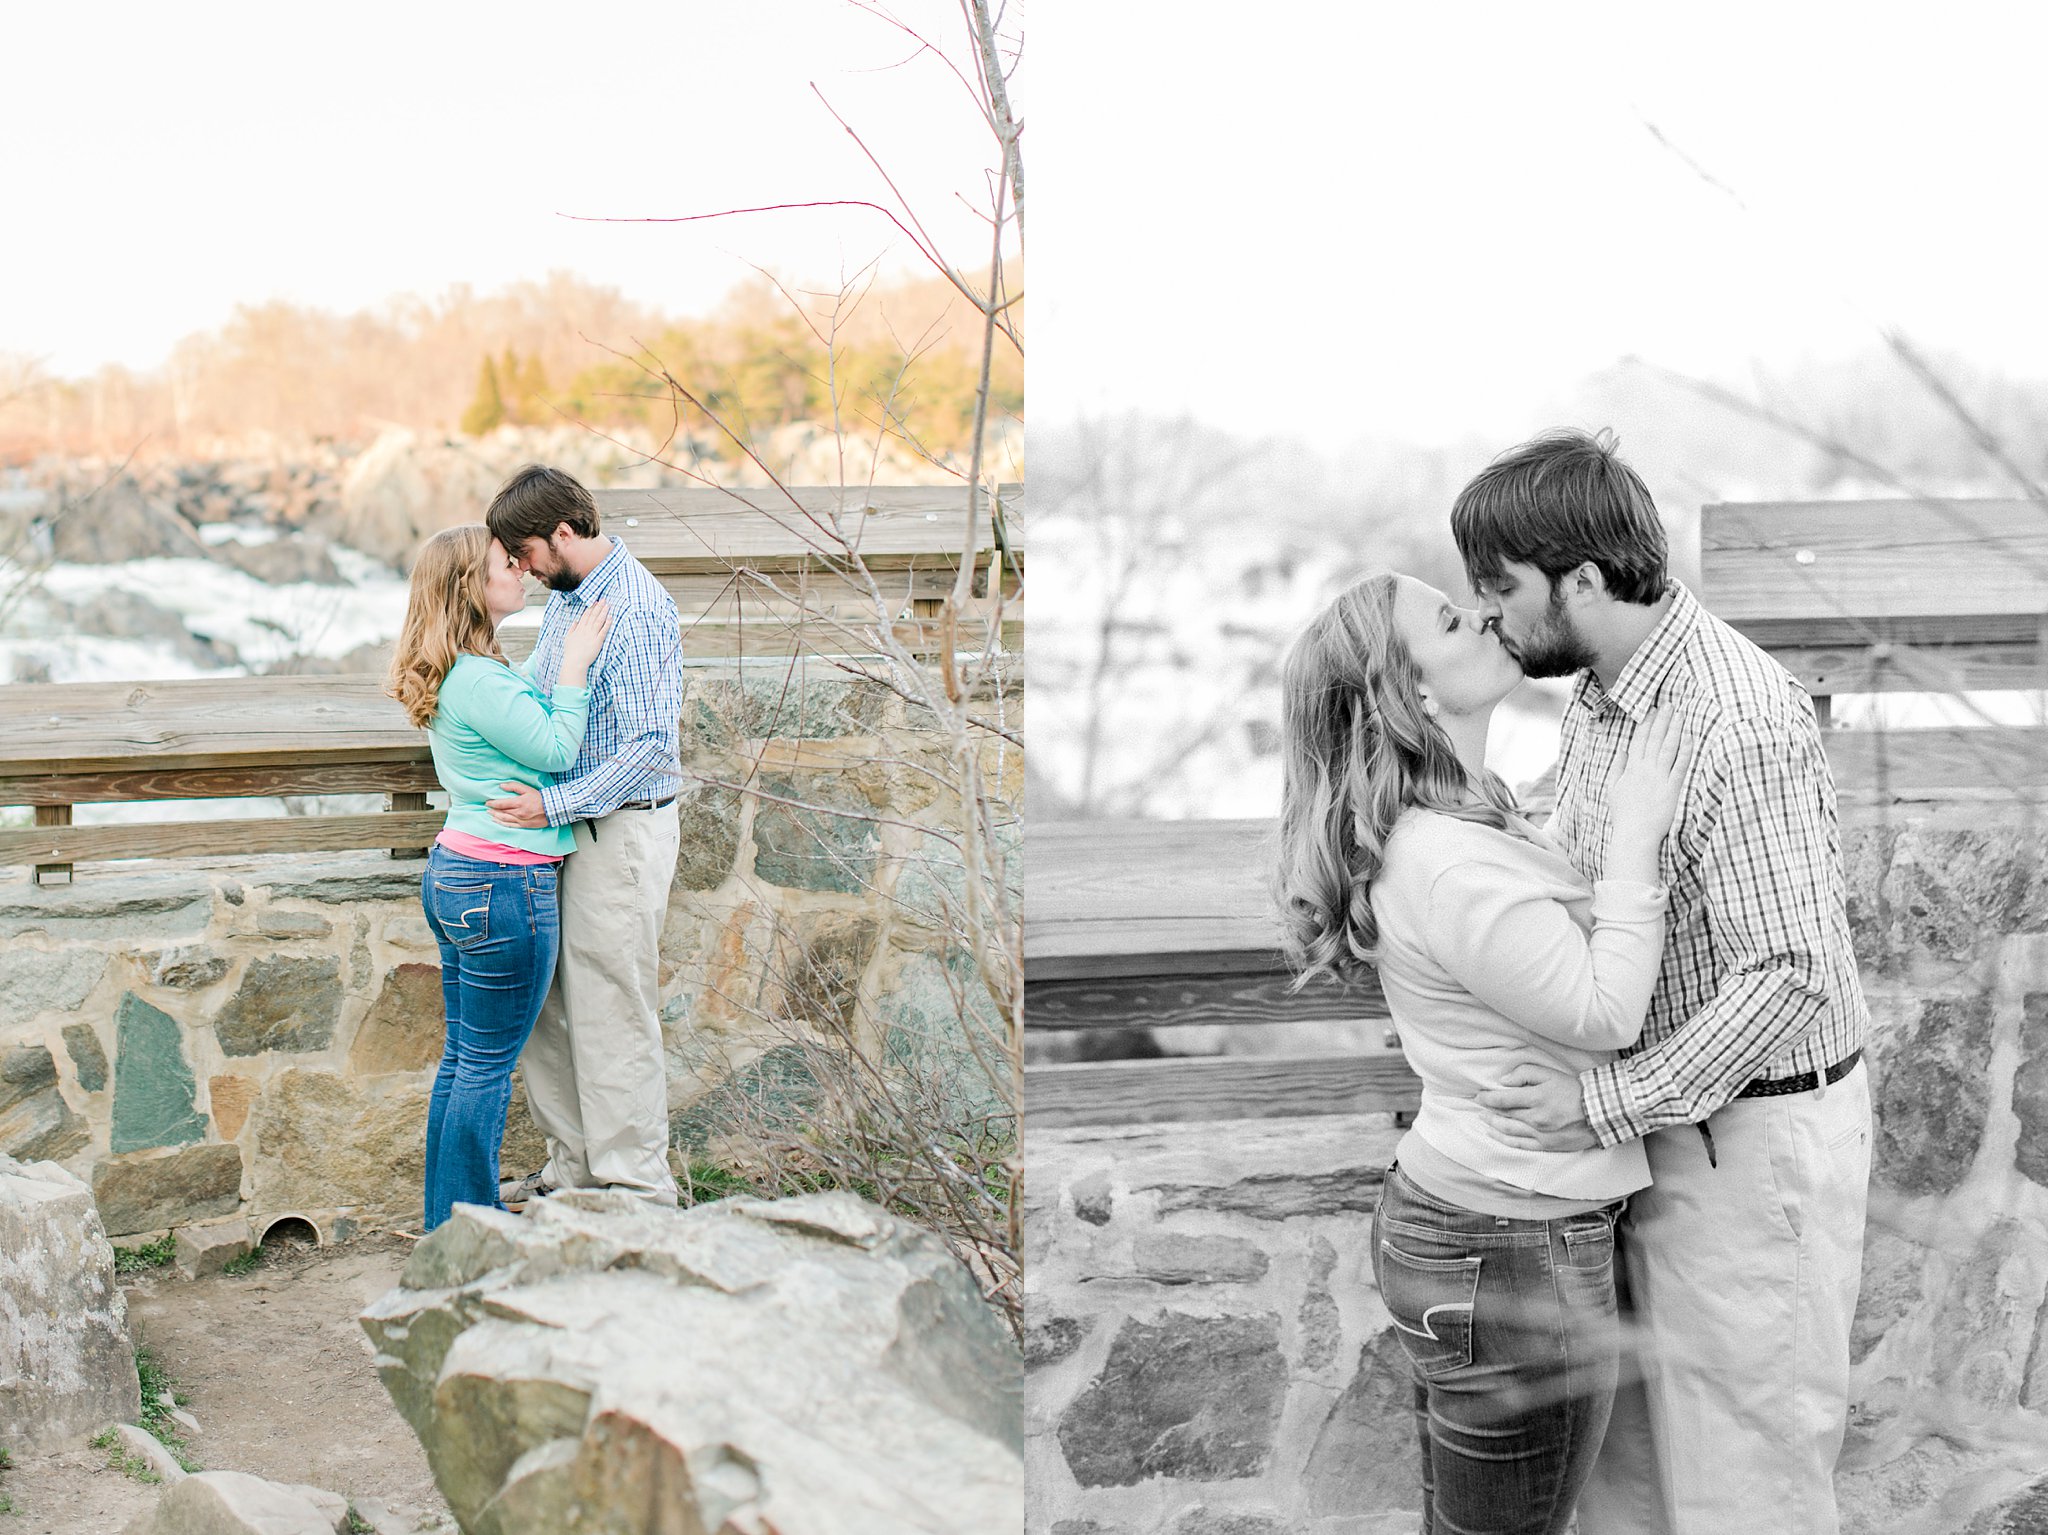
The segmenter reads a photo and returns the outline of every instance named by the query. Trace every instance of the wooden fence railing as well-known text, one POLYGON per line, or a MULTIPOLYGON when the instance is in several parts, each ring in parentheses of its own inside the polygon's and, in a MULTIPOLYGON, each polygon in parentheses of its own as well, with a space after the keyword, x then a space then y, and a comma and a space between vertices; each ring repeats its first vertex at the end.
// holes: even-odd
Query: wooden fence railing
MULTIPOLYGON (((1814 695, 1824 722, 1836 693, 2048 688, 2048 509, 2029 502, 1882 502, 1712 505, 1702 513, 1702 601, 1791 669, 1814 695)), ((1290 997, 1265 885, 1270 821, 1031 824, 1027 865, 1026 932, 1027 1029, 1042 1043, 1052 1031, 1090 1031, 1123 1044, 1192 1024, 1279 1025, 1386 1017, 1377 987, 1314 986, 1290 997)), ((1032 1127, 1394 1111, 1417 1108, 1420 1087, 1396 1053, 1369 1049, 1338 1056, 1287 1054, 1113 1059, 1027 1066, 1026 1113, 1032 1127)), ((2037 726, 1980 725, 1886 731, 1830 729, 1824 738, 1845 812, 1911 800, 2006 799, 2029 806, 2048 788, 2048 734, 2037 726)))
MULTIPOLYGON (((379 676, 270 676, 122 683, 11 685, 0 689, 0 806, 33 806, 34 827, 0 829, 0 865, 33 865, 38 883, 69 878, 73 864, 105 859, 384 848, 415 854, 433 840, 444 819, 425 799, 435 784, 425 735, 408 724, 379 676), (379 813, 75 826, 72 809, 84 803, 368 793, 384 793, 387 808, 379 813)), ((965 539, 964 493, 947 487, 907 487, 852 494, 820 487, 797 490, 798 509, 773 492, 749 492, 758 511, 717 490, 596 491, 605 531, 619 535, 677 599, 686 658, 848 652, 859 625, 875 623, 874 597, 854 578, 840 535, 852 544, 889 599, 897 634, 916 651, 930 646, 933 619, 956 580, 965 539), (847 506, 834 532, 833 506, 847 506)), ((977 602, 961 637, 970 647, 985 643, 993 580, 1013 594, 1022 582, 1021 486, 1004 486, 998 519, 985 514, 974 548, 977 602)), ((508 655, 524 657, 536 631, 510 624, 502 631, 508 655)), ((1005 609, 1003 644, 1022 645, 1021 604, 1005 609)))

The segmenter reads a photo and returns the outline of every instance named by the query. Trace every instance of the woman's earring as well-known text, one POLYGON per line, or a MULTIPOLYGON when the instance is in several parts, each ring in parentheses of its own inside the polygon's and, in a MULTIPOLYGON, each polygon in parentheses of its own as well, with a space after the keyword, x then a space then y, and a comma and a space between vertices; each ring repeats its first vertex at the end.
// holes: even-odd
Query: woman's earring
POLYGON ((1439 716, 1439 705, 1435 699, 1424 696, 1422 700, 1422 707, 1425 714, 1433 719, 1439 716))

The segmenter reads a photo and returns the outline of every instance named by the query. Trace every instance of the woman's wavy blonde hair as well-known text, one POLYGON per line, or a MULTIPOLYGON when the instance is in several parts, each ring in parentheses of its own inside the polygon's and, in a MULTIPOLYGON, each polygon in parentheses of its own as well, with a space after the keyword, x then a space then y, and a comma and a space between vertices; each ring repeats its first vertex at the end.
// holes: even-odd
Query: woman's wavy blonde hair
POLYGON ((1297 972, 1295 988, 1321 972, 1352 981, 1371 963, 1379 937, 1369 892, 1383 865, 1389 835, 1403 810, 1414 806, 1503 829, 1515 803, 1500 778, 1488 771, 1475 783, 1462 765, 1448 734, 1422 707, 1420 675, 1393 622, 1397 577, 1385 572, 1358 581, 1325 607, 1291 646, 1282 670, 1283 791, 1275 885, 1285 953, 1297 972))
POLYGON ((427 728, 437 709, 439 688, 461 654, 474 654, 504 660, 487 604, 488 560, 492 533, 481 523, 446 528, 426 541, 412 570, 407 610, 390 673, 387 692, 398 700, 415 727, 427 728))

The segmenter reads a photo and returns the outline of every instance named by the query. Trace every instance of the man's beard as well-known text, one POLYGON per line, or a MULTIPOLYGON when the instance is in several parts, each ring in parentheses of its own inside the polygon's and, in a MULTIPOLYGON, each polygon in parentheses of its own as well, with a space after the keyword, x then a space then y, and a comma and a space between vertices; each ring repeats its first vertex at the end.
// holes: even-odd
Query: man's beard
POLYGON ((1571 621, 1558 594, 1553 590, 1545 619, 1524 644, 1510 652, 1526 677, 1536 679, 1564 677, 1593 666, 1596 658, 1571 621))
POLYGON ((543 583, 553 591, 566 593, 574 591, 580 584, 582 577, 573 572, 565 564, 557 567, 552 571, 540 576, 543 583))

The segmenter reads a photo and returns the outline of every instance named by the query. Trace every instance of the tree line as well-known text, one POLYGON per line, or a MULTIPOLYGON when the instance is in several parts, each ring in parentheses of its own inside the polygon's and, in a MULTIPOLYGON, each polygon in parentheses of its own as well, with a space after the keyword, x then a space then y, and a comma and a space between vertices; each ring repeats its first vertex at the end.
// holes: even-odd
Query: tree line
MULTIPOLYGON (((981 317, 940 279, 869 283, 850 289, 801 289, 764 277, 742 284, 707 316, 670 316, 572 274, 558 273, 484 295, 459 285, 432 299, 406 295, 349 315, 281 302, 240 306, 222 327, 188 338, 153 372, 109 364, 87 378, 53 378, 27 359, 0 357, 0 463, 20 463, 42 454, 226 456, 256 448, 370 440, 388 427, 477 435, 508 423, 707 430, 690 397, 745 436, 793 421, 839 419, 850 432, 872 434, 883 423, 941 453, 962 449, 972 423, 981 317)), ((998 354, 992 409, 1022 414, 1021 361, 998 354)))

